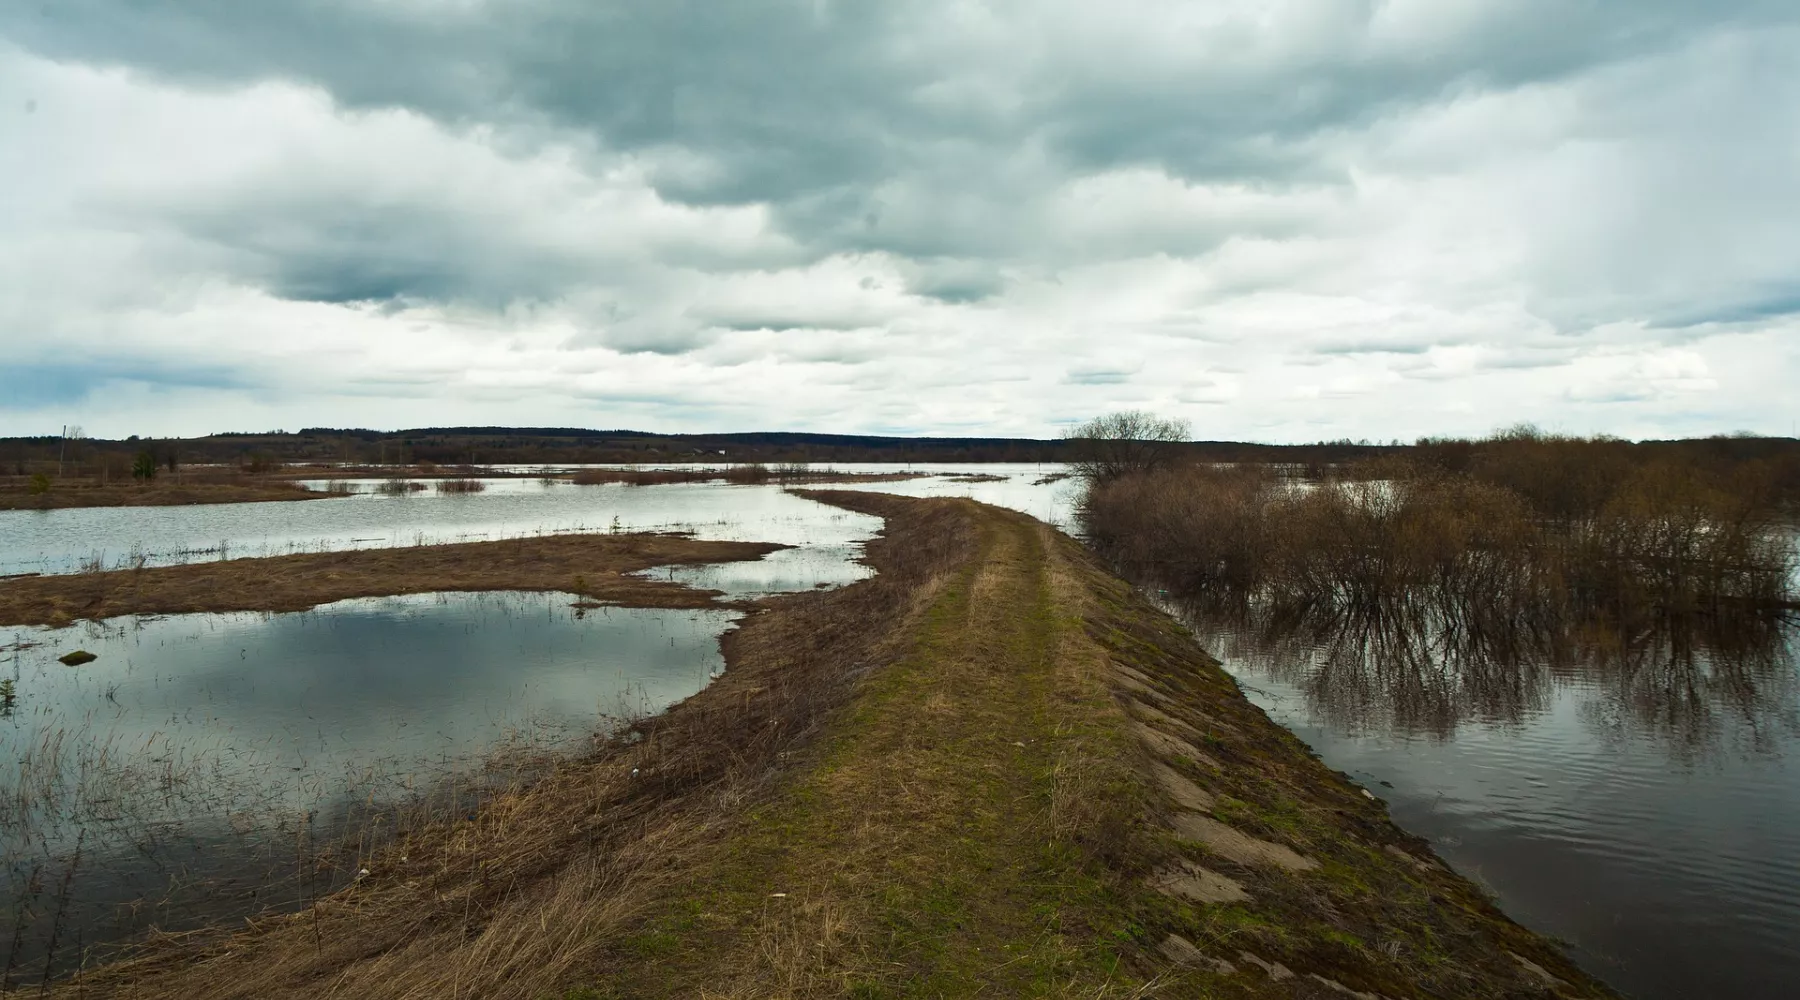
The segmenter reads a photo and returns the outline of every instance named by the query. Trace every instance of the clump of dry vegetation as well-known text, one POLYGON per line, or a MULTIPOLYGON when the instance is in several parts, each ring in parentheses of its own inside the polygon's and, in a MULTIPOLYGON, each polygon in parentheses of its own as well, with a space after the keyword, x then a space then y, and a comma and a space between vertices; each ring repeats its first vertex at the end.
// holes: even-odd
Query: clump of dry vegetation
POLYGON ((406 496, 416 492, 422 492, 428 488, 428 484, 401 477, 390 477, 375 486, 375 492, 380 495, 389 496, 406 496))
POLYGON ((459 477, 439 480, 436 484, 436 492, 450 494, 470 494, 484 492, 488 485, 481 479, 469 477, 459 477))

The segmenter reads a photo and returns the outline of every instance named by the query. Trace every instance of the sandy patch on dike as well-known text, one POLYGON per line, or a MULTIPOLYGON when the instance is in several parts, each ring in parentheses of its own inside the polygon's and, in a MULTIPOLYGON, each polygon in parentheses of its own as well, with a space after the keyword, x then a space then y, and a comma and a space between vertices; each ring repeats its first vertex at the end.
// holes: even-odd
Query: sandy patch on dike
POLYGON ((1255 838, 1226 824, 1199 813, 1183 812, 1175 815, 1170 824, 1182 838, 1200 843, 1210 851, 1245 866, 1273 866, 1296 871, 1312 870, 1318 867, 1317 863, 1285 846, 1255 838))

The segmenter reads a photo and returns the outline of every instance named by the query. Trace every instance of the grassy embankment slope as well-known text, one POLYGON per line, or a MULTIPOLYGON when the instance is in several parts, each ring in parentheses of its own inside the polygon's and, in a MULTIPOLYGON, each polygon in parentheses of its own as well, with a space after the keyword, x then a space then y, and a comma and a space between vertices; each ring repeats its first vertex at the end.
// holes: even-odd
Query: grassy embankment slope
POLYGON ((821 500, 885 516, 888 530, 868 548, 878 577, 841 590, 770 599, 724 642, 731 669, 706 691, 519 794, 494 801, 471 820, 395 846, 359 885, 305 914, 270 918, 235 936, 166 943, 135 961, 90 972, 58 992, 145 997, 500 997, 1017 996, 1416 997, 1607 996, 1542 939, 1515 925, 1386 818, 1384 810, 1253 707, 1193 640, 1070 541, 1031 519, 966 502, 822 492, 821 500))
POLYGON ((95 620, 122 615, 244 611, 300 611, 328 602, 358 597, 449 591, 531 590, 572 592, 592 600, 641 607, 689 608, 711 606, 716 592, 627 575, 658 566, 752 560, 784 547, 778 544, 695 540, 677 534, 571 534, 468 543, 410 546, 218 561, 174 566, 0 580, 0 625, 64 625, 79 619, 95 620))

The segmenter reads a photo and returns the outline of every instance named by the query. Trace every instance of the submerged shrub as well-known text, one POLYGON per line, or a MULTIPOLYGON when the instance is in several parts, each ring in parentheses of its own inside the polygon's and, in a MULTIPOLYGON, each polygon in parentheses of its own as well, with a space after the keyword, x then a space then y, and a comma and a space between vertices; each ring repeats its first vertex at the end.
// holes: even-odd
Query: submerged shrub
POLYGON ((440 480, 436 486, 438 493, 469 494, 483 492, 486 488, 486 483, 479 479, 465 477, 440 480))
POLYGON ((408 495, 414 492, 422 491, 427 488, 426 484, 401 478, 391 478, 375 486, 375 493, 391 496, 408 495))
POLYGON ((1580 451, 1524 439, 1502 442, 1540 464, 1517 460, 1503 476, 1450 472, 1441 464, 1384 458, 1314 484, 1282 479, 1267 467, 1186 466, 1089 481, 1080 516, 1089 541, 1125 573, 1199 602, 1254 601, 1302 612, 1405 606, 1423 608, 1473 627, 1550 626, 1572 614, 1626 619, 1648 614, 1774 607, 1791 600, 1794 545, 1755 469, 1723 478, 1693 466, 1664 462, 1624 467, 1617 481, 1586 478, 1556 487, 1553 482, 1580 451))

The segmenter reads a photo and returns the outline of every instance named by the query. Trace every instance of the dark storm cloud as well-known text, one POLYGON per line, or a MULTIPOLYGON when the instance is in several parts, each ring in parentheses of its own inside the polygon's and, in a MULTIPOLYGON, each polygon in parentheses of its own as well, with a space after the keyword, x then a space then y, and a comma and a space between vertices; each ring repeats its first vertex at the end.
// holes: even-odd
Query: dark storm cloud
MULTIPOLYGON (((1669 0, 1495 5, 1472 24, 1416 46, 1393 34, 1374 0, 1331 0, 1289 6, 1290 25, 1226 21, 1202 34, 1191 29, 1180 5, 1151 9, 1166 26, 1084 14, 1092 29, 1032 34, 1034 5, 995 5, 990 22, 958 24, 942 3, 658 2, 370 3, 334 0, 252 5, 235 0, 64 0, 0 6, 0 35, 48 57, 109 63, 191 85, 227 88, 270 79, 319 86, 342 108, 404 108, 456 127, 557 135, 597 152, 638 155, 662 197, 691 204, 768 203, 780 228, 817 257, 837 251, 884 250, 906 258, 986 261, 951 272, 925 263, 912 276, 913 292, 949 303, 982 301, 1004 285, 990 263, 1057 251, 1034 243, 1048 190, 1082 173, 1143 164, 1182 178, 1246 180, 1263 187, 1346 182, 1341 164, 1319 156, 1314 139, 1467 86, 1515 86, 1674 44, 1698 26, 1790 15, 1787 5, 1759 0, 1700 5, 1669 0), (1169 38, 1168 52, 1141 52, 1143 36, 1169 38)), ((340 201, 309 205, 243 203, 186 213, 176 224, 237 253, 230 266, 281 296, 314 301, 507 301, 552 299, 591 273, 592 262, 480 232, 450 204, 387 206, 340 201)), ((1114 236, 1115 249, 1204 254, 1254 219, 1219 227, 1182 219, 1161 232, 1114 236)))
POLYGON ((1800 315, 1800 286, 1775 289, 1763 294, 1736 301, 1727 300, 1711 304, 1699 310, 1684 310, 1656 317, 1653 325, 1673 329, 1681 329, 1710 324, 1741 324, 1800 315))
POLYGON ((461 302, 498 309, 513 301, 554 298, 587 272, 577 257, 519 243, 503 224, 484 227, 466 214, 420 205, 372 205, 337 197, 307 197, 288 201, 227 202, 169 209, 168 220, 189 237, 215 248, 215 265, 239 278, 257 282, 277 296, 296 300, 335 303, 461 302))
MULTIPOLYGON (((1766 0, 1699 4, 1662 0, 1569 3, 1549 0, 1496 5, 1465 30, 1416 44, 1384 37, 1383 4, 1367 0, 1288 5, 1288 36, 1254 33, 1251 20, 1210 32, 1198 48, 1147 62, 1111 37, 1134 13, 1121 7, 1117 21, 1094 17, 1094 32, 1035 36, 1037 5, 995 5, 990 38, 963 42, 949 8, 939 3, 667 2, 367 3, 343 0, 263 4, 208 0, 147 4, 130 0, 62 0, 0 9, 0 33, 47 56, 117 63, 185 82, 233 85, 266 78, 317 84, 345 107, 406 107, 454 124, 499 122, 573 129, 610 150, 687 150, 699 161, 664 164, 656 183, 665 196, 696 202, 798 202, 929 169, 964 144, 979 159, 1033 141, 1072 171, 1151 163, 1184 177, 1283 178, 1320 173, 1302 140, 1462 86, 1518 86, 1678 43, 1699 27, 1791 17, 1791 4, 1766 0)), ((1164 19, 1171 42, 1193 34, 1177 5, 1138 15, 1164 19)), ((869 203, 852 193, 825 216, 863 220, 869 203)), ((880 226, 865 226, 863 241, 881 246, 880 226)))

